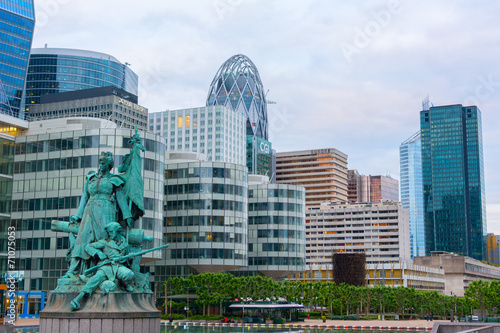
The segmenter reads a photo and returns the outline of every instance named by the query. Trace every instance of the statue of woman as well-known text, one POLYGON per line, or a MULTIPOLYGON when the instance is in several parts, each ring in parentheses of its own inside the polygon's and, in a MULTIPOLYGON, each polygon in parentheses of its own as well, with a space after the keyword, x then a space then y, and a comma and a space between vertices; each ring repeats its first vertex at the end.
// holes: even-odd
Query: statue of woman
POLYGON ((131 213, 124 194, 123 187, 125 180, 122 176, 109 173, 114 165, 113 156, 111 152, 102 152, 99 161, 99 169, 97 174, 94 170, 87 174, 86 179, 77 214, 70 217, 71 222, 80 224, 74 245, 71 251, 71 260, 68 272, 61 278, 70 278, 76 276, 88 267, 88 262, 91 258, 85 250, 85 246, 93 242, 98 241, 107 237, 105 226, 112 222, 118 221, 121 211, 121 220, 125 220, 129 226, 132 221, 131 213))

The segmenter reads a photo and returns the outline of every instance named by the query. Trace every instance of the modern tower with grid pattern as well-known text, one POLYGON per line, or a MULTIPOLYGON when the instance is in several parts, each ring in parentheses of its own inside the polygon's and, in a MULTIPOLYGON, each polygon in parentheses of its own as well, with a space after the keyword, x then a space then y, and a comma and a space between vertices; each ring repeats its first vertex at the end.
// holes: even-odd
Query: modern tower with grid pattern
POLYGON ((422 151, 422 165, 426 252, 427 256, 433 251, 446 251, 482 260, 484 250, 483 243, 487 232, 486 225, 486 211, 481 120, 481 113, 477 106, 463 106, 459 104, 434 107, 420 112, 422 151))

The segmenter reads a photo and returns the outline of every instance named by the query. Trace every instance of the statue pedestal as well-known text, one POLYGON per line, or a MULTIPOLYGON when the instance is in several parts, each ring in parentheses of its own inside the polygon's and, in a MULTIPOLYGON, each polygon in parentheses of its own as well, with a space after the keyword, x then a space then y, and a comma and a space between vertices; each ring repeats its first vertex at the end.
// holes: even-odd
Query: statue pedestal
POLYGON ((160 332, 160 312, 153 306, 154 297, 152 293, 127 292, 95 293, 80 302, 81 308, 76 311, 72 311, 70 306, 71 300, 77 296, 79 292, 62 292, 52 291, 49 295, 46 307, 40 313, 40 333, 66 333, 70 332, 81 333, 116 333, 128 332, 132 333, 147 332, 160 332))

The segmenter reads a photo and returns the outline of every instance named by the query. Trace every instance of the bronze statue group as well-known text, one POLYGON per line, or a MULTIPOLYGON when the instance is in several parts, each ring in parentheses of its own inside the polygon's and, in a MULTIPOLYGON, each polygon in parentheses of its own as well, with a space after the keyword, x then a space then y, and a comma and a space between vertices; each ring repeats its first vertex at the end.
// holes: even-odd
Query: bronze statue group
POLYGON ((86 176, 84 187, 77 213, 70 217, 70 223, 54 221, 52 225, 52 230, 69 232, 70 237, 70 247, 68 251, 69 269, 62 279, 72 279, 84 284, 79 293, 71 302, 72 311, 80 309, 80 303, 85 297, 94 293, 99 287, 103 293, 115 291, 128 292, 151 292, 146 275, 139 272, 139 263, 142 254, 168 246, 166 245, 141 252, 141 245, 144 240, 151 241, 152 238, 144 236, 144 231, 139 229, 130 229, 134 222, 144 214, 143 197, 143 183, 141 172, 140 150, 145 150, 136 131, 135 135, 129 141, 132 145, 131 152, 125 156, 123 162, 119 168, 120 174, 112 174, 111 171, 114 166, 114 160, 111 152, 102 152, 99 158, 99 167, 97 172, 91 171, 86 176))

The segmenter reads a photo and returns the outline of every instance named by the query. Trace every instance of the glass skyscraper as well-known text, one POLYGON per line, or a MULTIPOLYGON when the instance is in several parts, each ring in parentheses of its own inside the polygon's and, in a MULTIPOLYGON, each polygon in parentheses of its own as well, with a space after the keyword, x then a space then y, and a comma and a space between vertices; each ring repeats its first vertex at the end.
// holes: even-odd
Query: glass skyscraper
POLYGON ((411 246, 411 257, 421 256, 425 256, 424 210, 422 180, 422 159, 420 131, 419 131, 400 144, 400 180, 401 202, 403 207, 409 211, 410 238, 411 246))
POLYGON ((258 137, 268 141, 268 128, 267 107, 264 90, 258 70, 252 61, 244 55, 238 54, 230 58, 222 64, 215 76, 210 86, 206 106, 219 105, 223 105, 230 109, 240 112, 246 116, 247 120, 246 128, 248 136, 258 137))
POLYGON ((483 162, 481 116, 480 110, 475 106, 449 105, 429 108, 420 112, 422 156, 423 193, 424 201, 425 217, 426 255, 433 251, 446 251, 468 256, 479 260, 483 259, 483 241, 486 235, 486 216, 483 162))
POLYGON ((33 0, 0 0, 0 113, 6 114, 14 117, 24 119, 23 106, 24 90, 26 74, 33 35, 35 21, 34 6, 33 0))
POLYGON ((31 53, 26 81, 26 105, 35 104, 40 104, 40 96, 48 94, 108 86, 113 86, 124 90, 136 96, 138 95, 138 76, 129 68, 127 63, 123 64, 113 56, 103 53, 84 50, 57 48, 33 48, 31 53))

